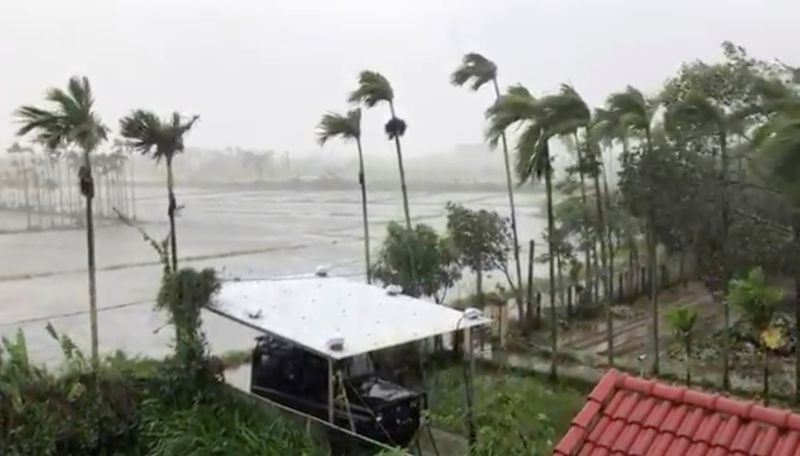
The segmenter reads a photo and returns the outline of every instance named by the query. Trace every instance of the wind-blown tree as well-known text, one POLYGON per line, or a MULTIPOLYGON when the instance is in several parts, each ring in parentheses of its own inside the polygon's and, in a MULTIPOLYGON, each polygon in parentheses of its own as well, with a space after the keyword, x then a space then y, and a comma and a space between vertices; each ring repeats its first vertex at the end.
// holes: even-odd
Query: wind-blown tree
POLYGON ((438 303, 442 303, 446 297, 447 292, 461 276, 461 267, 458 263, 452 242, 447 237, 440 237, 433 228, 425 224, 418 224, 411 233, 398 223, 393 221, 387 225, 387 235, 379 251, 373 267, 372 277, 384 283, 399 286, 405 291, 416 289, 421 295, 432 297, 438 303), (410 261, 409 250, 413 250, 413 255, 415 259, 414 270, 410 261))
POLYGON ((403 159, 400 138, 404 135, 406 128, 406 122, 397 117, 394 104, 394 93, 390 83, 381 73, 366 70, 359 73, 358 88, 350 94, 349 99, 350 103, 363 103, 367 108, 371 108, 382 102, 388 103, 391 117, 385 126, 385 131, 390 140, 394 139, 398 163, 405 220, 407 230, 412 229, 403 159))
MULTIPOLYGON (((516 169, 521 184, 533 177, 545 180, 547 200, 548 234, 548 246, 550 252, 554 252, 555 228, 554 224, 553 203, 552 167, 549 144, 549 140, 574 130, 576 124, 586 124, 588 120, 581 117, 583 106, 574 97, 564 93, 546 96, 536 100, 527 89, 520 85, 512 86, 493 106, 488 109, 486 115, 490 122, 487 134, 490 144, 496 145, 502 132, 512 125, 519 126, 520 132, 516 147, 517 152, 516 169)), ((551 318, 551 344, 552 354, 550 370, 551 379, 557 379, 557 329, 558 325, 555 304, 555 272, 554 255, 549 255, 551 318)))
MULTIPOLYGON (((731 134, 740 131, 744 114, 740 112, 726 112, 725 108, 696 89, 688 92, 670 106, 665 116, 667 129, 679 143, 686 141, 687 137, 710 134, 718 146, 720 166, 718 175, 720 202, 720 219, 719 232, 714 235, 714 244, 718 246, 720 251, 714 255, 710 255, 711 258, 719 258, 719 264, 713 265, 712 269, 721 272, 721 284, 727 283, 731 273, 728 251, 729 228, 731 224, 730 207, 726 182, 730 179, 728 143, 731 134)), ((723 384, 726 389, 730 386, 729 373, 730 343, 729 330, 725 330, 723 340, 723 384)), ((730 306, 721 298, 720 293, 711 292, 714 299, 722 304, 725 328, 731 328, 730 306)))
MULTIPOLYGON (((607 109, 619 117, 622 127, 627 131, 631 131, 644 136, 644 144, 647 155, 652 155, 654 151, 652 125, 657 106, 637 89, 629 85, 624 91, 611 94, 606 101, 607 109)), ((652 318, 652 338, 653 358, 652 373, 657 374, 659 370, 660 351, 658 326, 659 322, 659 316, 657 300, 657 271, 658 267, 657 256, 657 240, 655 236, 655 215, 653 207, 644 207, 644 213, 633 213, 646 221, 647 227, 646 233, 650 276, 650 294, 652 318)))
POLYGON ((359 172, 358 176, 361 193, 365 259, 367 283, 371 283, 371 271, 368 218, 366 184, 364 164, 361 141, 361 110, 357 108, 350 111, 345 115, 330 112, 324 115, 318 126, 318 141, 322 147, 329 139, 337 137, 341 138, 346 141, 354 140, 356 144, 358 153, 359 172))
POLYGON ((92 210, 92 199, 94 195, 94 187, 90 154, 107 138, 107 130, 94 110, 94 99, 89 80, 85 77, 72 77, 69 81, 66 91, 58 88, 51 88, 46 95, 46 100, 54 106, 51 110, 30 106, 22 106, 16 112, 16 116, 22 124, 16 135, 22 136, 33 133, 38 141, 52 149, 62 146, 73 144, 83 149, 83 163, 78 173, 81 191, 86 201, 86 222, 90 309, 91 353, 93 366, 97 368, 99 347, 98 338, 95 269, 95 253, 94 230, 92 210))
POLYGON ((777 307, 783 299, 784 293, 783 288, 771 286, 767 283, 762 269, 758 267, 751 270, 745 279, 731 279, 727 298, 740 310, 750 326, 763 351, 763 396, 766 404, 769 399, 769 351, 778 348, 782 343, 782 335, 779 328, 774 325, 774 316, 777 307))
POLYGON ((698 316, 696 307, 687 305, 683 305, 670 308, 665 313, 665 320, 675 337, 679 339, 684 348, 686 356, 686 364, 685 381, 687 386, 691 386, 692 344, 692 339, 693 333, 698 316))
POLYGON ((167 175, 168 207, 168 215, 170 226, 170 236, 172 271, 178 271, 178 261, 175 219, 175 213, 177 208, 176 199, 174 194, 173 161, 175 155, 184 151, 184 136, 193 126, 200 116, 193 116, 186 120, 179 113, 174 112, 169 120, 161 120, 153 112, 142 110, 135 110, 120 120, 120 127, 121 135, 130 141, 131 148, 145 155, 149 154, 158 162, 162 159, 166 161, 167 175))
MULTIPOLYGON (((767 107, 771 112, 767 122, 755 132, 753 139, 753 147, 757 150, 756 160, 752 163, 757 175, 771 187, 776 189, 793 211, 790 218, 792 241, 795 249, 800 248, 800 183, 797 178, 800 172, 800 110, 800 98, 792 92, 787 91, 783 97, 767 101, 767 107)), ((796 336, 800 341, 800 269, 794 266, 796 302, 795 311, 796 336)), ((796 350, 795 377, 795 400, 800 402, 800 350, 796 350)))
POLYGON ((448 202, 446 206, 448 236, 451 241, 460 264, 472 270, 476 275, 476 291, 479 306, 484 306, 483 277, 485 272, 495 270, 502 270, 511 284, 512 281, 508 273, 508 261, 507 254, 511 246, 511 238, 506 220, 493 211, 481 210, 470 210, 461 205, 448 202))
MULTIPOLYGON (((462 64, 451 74, 451 84, 460 87, 468 84, 470 89, 476 92, 487 83, 491 83, 495 94, 495 103, 501 95, 497 78, 497 67, 495 63, 478 53, 467 53, 462 59, 462 64)), ((515 206, 510 163, 507 141, 505 132, 500 132, 500 141, 502 145, 510 212, 511 233, 513 237, 513 251, 516 269, 516 289, 519 317, 520 323, 525 321, 522 293, 522 271, 519 251, 520 247, 517 227, 515 206)))

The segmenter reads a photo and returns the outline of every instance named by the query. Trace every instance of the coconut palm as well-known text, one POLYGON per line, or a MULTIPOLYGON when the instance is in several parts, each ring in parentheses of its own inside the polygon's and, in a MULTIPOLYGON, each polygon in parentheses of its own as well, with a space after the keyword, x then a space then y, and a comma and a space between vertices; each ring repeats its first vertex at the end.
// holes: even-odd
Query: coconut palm
POLYGON ((382 102, 388 103, 391 117, 385 126, 385 131, 390 140, 394 140, 397 155, 406 228, 412 230, 411 223, 404 166, 400 138, 404 135, 406 128, 406 123, 396 116, 394 101, 394 92, 388 80, 382 74, 372 71, 366 70, 359 73, 358 88, 350 94, 349 99, 350 103, 363 103, 367 108, 371 108, 382 102))
POLYGON ((174 112, 169 119, 163 120, 152 112, 139 109, 133 111, 127 116, 120 120, 120 127, 121 135, 130 141, 131 148, 145 155, 150 154, 158 163, 161 159, 165 160, 167 169, 168 213, 170 228, 171 265, 173 272, 177 271, 178 261, 175 220, 175 214, 177 207, 174 191, 173 160, 176 154, 184 151, 184 136, 193 126, 200 116, 191 116, 188 120, 183 118, 178 112, 174 112))
MULTIPOLYGON (((463 56, 461 65, 451 74, 451 84, 461 87, 468 83, 471 91, 477 91, 486 84, 491 82, 495 95, 495 102, 501 97, 497 76, 497 67, 495 63, 478 53, 469 53, 463 56)), ((506 136, 504 132, 500 133, 500 141, 502 145, 510 212, 510 219, 514 245, 514 255, 517 277, 517 298, 520 323, 524 322, 524 309, 522 295, 522 277, 517 225, 510 163, 506 136)))
POLYGON ((676 338, 680 340, 685 350, 686 356, 686 367, 685 380, 687 386, 691 386, 691 367, 692 337, 698 314, 695 306, 683 305, 670 308, 665 313, 665 318, 667 325, 671 330, 676 338))
MULTIPOLYGON (((487 137, 491 145, 495 146, 500 140, 500 134, 513 125, 518 126, 521 130, 516 146, 516 172, 521 184, 532 178, 544 179, 546 187, 548 224, 547 237, 549 252, 556 252, 555 240, 557 236, 555 232, 553 205, 552 166, 549 145, 550 139, 570 132, 578 125, 584 125, 589 121, 581 116, 582 108, 575 98, 563 92, 536 100, 527 89, 520 85, 511 87, 486 113, 489 123, 487 137)), ((552 352, 550 374, 551 379, 557 378, 557 328, 555 287, 555 255, 548 255, 550 279, 551 327, 551 348, 552 352)))
POLYGON ((330 112, 323 116, 318 126, 318 141, 322 147, 329 139, 338 137, 346 141, 353 140, 356 144, 358 153, 359 173, 359 182, 361 190, 362 210, 364 237, 365 260, 367 283, 371 283, 371 271, 367 201, 365 173, 361 141, 361 132, 360 128, 361 118, 361 112, 360 107, 349 111, 346 115, 330 112))
POLYGON ((46 100, 53 105, 53 109, 49 110, 31 106, 22 106, 16 112, 16 116, 22 124, 16 135, 23 136, 33 132, 37 139, 51 149, 69 144, 73 144, 83 149, 83 164, 79 171, 81 191, 86 201, 86 223, 90 305, 91 351, 93 364, 97 368, 99 347, 98 339, 95 273, 95 258, 94 229, 92 211, 92 199, 94 195, 90 155, 107 136, 107 130, 94 110, 94 99, 89 81, 86 77, 73 77, 69 81, 66 91, 58 88, 51 88, 46 95, 46 100))
MULTIPOLYGON (((657 106, 649 100, 636 88, 629 86, 624 91, 611 94, 608 98, 606 104, 608 110, 618 117, 622 128, 626 131, 631 131, 643 136, 647 154, 654 154, 654 149, 652 125, 657 106)), ((642 214, 647 226, 646 233, 650 274, 650 292, 652 323, 652 337, 653 359, 652 370, 653 374, 658 374, 660 353, 659 342, 659 316, 657 298, 657 243, 654 224, 655 215, 650 208, 647 214, 642 214)))
POLYGON ((783 338, 780 329, 774 325, 774 317, 777 307, 783 299, 784 293, 783 288, 768 285, 762 269, 758 267, 751 270, 745 279, 734 279, 730 281, 727 299, 740 311, 750 326, 763 351, 763 395, 766 403, 769 398, 769 351, 778 348, 782 343, 783 338))

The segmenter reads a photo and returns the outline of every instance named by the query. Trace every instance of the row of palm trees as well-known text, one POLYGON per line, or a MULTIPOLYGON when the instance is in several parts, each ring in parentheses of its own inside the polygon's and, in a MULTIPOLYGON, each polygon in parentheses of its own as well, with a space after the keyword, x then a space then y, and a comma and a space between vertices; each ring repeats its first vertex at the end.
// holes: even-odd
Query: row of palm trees
MULTIPOLYGON (((42 149, 38 151, 32 147, 24 147, 15 142, 7 151, 11 156, 11 167, 0 176, 0 207, 25 211, 27 229, 83 225, 80 216, 80 197, 72 184, 73 176, 80 167, 80 156, 75 150, 53 149, 42 149)), ((121 143, 117 142, 110 153, 96 154, 92 161, 93 173, 98 178, 97 194, 98 216, 112 217, 115 208, 131 219, 136 219, 135 184, 133 178, 133 164, 121 143)))
MULTIPOLYGON (((89 80, 85 77, 74 77, 69 80, 66 90, 59 88, 50 88, 46 93, 45 99, 50 105, 47 109, 29 105, 22 106, 14 113, 21 124, 17 136, 33 135, 34 141, 51 150, 75 147, 81 150, 82 154, 77 171, 79 192, 84 199, 89 287, 89 305, 92 363, 97 367, 99 348, 97 318, 96 274, 94 224, 94 200, 101 188, 94 183, 97 166, 92 163, 98 159, 94 154, 103 143, 107 141, 110 130, 101 120, 95 109, 94 97, 89 80)), ((171 271, 176 271, 178 258, 175 223, 175 213, 177 206, 174 193, 174 182, 172 169, 174 156, 184 150, 183 136, 194 126, 197 116, 186 119, 176 112, 168 119, 161 119, 151 112, 143 110, 135 110, 120 120, 120 134, 124 142, 115 142, 116 147, 129 147, 134 151, 149 155, 157 161, 164 159, 167 167, 168 213, 170 232, 170 261, 171 271)))

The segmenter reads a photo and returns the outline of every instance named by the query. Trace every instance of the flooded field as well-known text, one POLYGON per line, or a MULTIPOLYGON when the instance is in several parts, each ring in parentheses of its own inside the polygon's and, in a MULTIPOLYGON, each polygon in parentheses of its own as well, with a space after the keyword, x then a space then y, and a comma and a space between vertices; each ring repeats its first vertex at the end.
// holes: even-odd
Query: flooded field
MULTIPOLYGON (((361 280, 364 276, 359 195, 356 191, 315 192, 262 191, 214 192, 197 188, 183 188, 178 195, 179 205, 185 205, 177 224, 180 262, 197 268, 214 267, 225 277, 258 278, 313 272, 320 264, 329 267, 331 273, 361 280)), ((43 330, 48 321, 83 347, 88 347, 89 333, 85 232, 81 230, 5 233, 0 236, 0 336, 10 336, 20 327, 26 334, 30 353, 38 360, 53 362, 59 358, 58 346, 43 330)), ((105 352, 121 349, 132 354, 158 356, 168 352, 171 330, 165 327, 165 317, 152 309, 160 277, 160 266, 155 252, 134 229, 124 226, 102 226, 97 229, 97 283, 101 350, 105 352)), ((411 209, 414 219, 444 230, 444 205, 448 200, 507 213, 507 196, 503 193, 425 194, 411 191, 411 209)), ((137 214, 143 228, 159 240, 167 234, 166 199, 161 188, 138 189, 137 214)), ((370 226, 373 251, 378 249, 387 221, 402 218, 400 195, 393 192, 377 192, 370 195, 370 226)), ((205 326, 214 351, 249 347, 253 334, 213 315, 205 314, 205 326)), ((521 243, 525 245, 532 235, 539 237, 546 224, 539 214, 541 195, 524 193, 517 196, 521 243)), ((0 230, 13 230, 25 227, 24 213, 1 213, 0 230)), ((455 299, 472 291, 472 281, 468 277, 450 293, 455 299)))

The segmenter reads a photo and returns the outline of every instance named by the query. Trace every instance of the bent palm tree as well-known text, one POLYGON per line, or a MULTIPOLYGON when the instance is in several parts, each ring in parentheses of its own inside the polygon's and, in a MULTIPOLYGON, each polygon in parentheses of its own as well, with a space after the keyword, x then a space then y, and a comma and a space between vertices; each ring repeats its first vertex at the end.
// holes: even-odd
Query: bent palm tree
POLYGON ((367 283, 371 283, 371 270, 369 240, 369 232, 366 187, 364 163, 362 150, 360 125, 361 121, 361 110, 357 108, 349 111, 346 115, 334 113, 328 113, 323 116, 318 126, 318 141, 322 147, 329 139, 337 137, 341 138, 346 141, 350 140, 354 140, 357 146, 359 167, 359 184, 361 189, 362 209, 366 271, 367 283))
POLYGON ((489 123, 487 137, 491 145, 495 146, 500 139, 500 134, 513 125, 519 125, 521 131, 516 147, 516 173, 522 184, 532 177, 539 179, 544 178, 546 186, 548 221, 547 241, 550 254, 548 258, 550 277, 551 325, 551 354, 550 379, 557 379, 557 327, 555 285, 554 242, 557 236, 555 232, 552 191, 552 166, 548 140, 556 136, 562 135, 576 128, 576 124, 588 121, 580 117, 581 107, 574 98, 563 93, 535 99, 525 87, 517 85, 510 88, 486 113, 489 123))
POLYGON ((169 120, 163 121, 150 111, 134 110, 126 117, 120 120, 121 135, 129 140, 131 148, 143 154, 150 154, 158 162, 163 158, 166 162, 167 171, 168 213, 170 227, 171 261, 172 271, 176 273, 178 259, 175 220, 175 213, 177 206, 174 191, 174 184, 172 162, 176 154, 184 150, 184 136, 193 126, 199 117, 195 115, 187 120, 183 119, 179 113, 174 112, 169 120))
POLYGON ((393 90, 388 80, 382 74, 366 70, 359 73, 359 87, 349 95, 349 103, 364 103, 369 109, 384 101, 389 105, 391 117, 384 127, 389 139, 394 140, 397 156, 406 226, 407 230, 411 230, 411 219, 409 207, 407 190, 400 138, 404 135, 406 128, 406 123, 396 116, 393 90))
MULTIPOLYGON (((472 91, 477 91, 487 83, 491 82, 495 93, 495 103, 501 97, 497 76, 497 67, 495 63, 478 53, 467 53, 462 60, 462 64, 451 74, 451 84, 460 87, 468 83, 472 91)), ((500 138, 502 145, 510 212, 510 219, 514 245, 514 255, 517 277, 517 298, 520 323, 524 323, 524 308, 522 296, 522 276, 515 206, 510 165, 507 142, 505 132, 500 132, 500 138)))
POLYGON ((94 99, 89 81, 86 77, 72 77, 69 81, 66 91, 56 88, 49 89, 45 99, 53 105, 53 109, 49 110, 31 106, 22 106, 16 112, 16 116, 23 125, 17 132, 18 137, 34 133, 37 139, 51 149, 64 145, 75 144, 83 150, 83 163, 79 170, 80 190, 86 201, 86 222, 90 307, 91 354, 94 367, 98 367, 98 353, 99 349, 97 319, 94 230, 92 210, 92 201, 94 194, 94 184, 92 176, 90 155, 107 136, 107 130, 94 110, 94 99))
MULTIPOLYGON (((644 137, 647 154, 652 155, 654 151, 651 125, 657 107, 643 96, 640 91, 629 85, 624 91, 611 94, 606 101, 608 110, 618 116, 622 127, 625 131, 631 130, 643 135, 644 137)), ((660 366, 659 326, 659 316, 657 300, 657 241, 655 233, 655 215, 651 207, 643 217, 646 221, 647 227, 646 233, 650 274, 650 293, 652 320, 652 338, 653 358, 652 373, 657 374, 660 366)))

